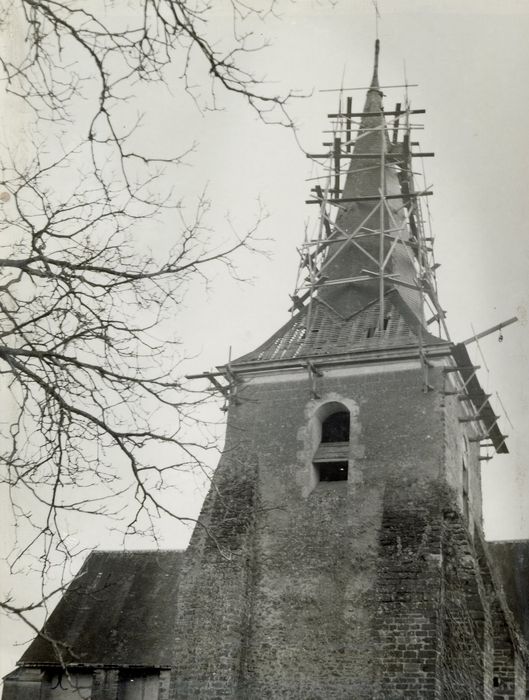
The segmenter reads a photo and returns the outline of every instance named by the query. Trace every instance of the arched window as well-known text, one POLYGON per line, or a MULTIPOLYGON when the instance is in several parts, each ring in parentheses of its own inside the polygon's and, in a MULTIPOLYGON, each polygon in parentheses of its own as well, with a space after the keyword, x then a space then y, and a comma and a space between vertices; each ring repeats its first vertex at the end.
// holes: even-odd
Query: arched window
POLYGON ((350 414, 343 404, 336 402, 331 402, 322 406, 318 412, 321 429, 320 443, 313 458, 313 463, 318 481, 323 482, 348 480, 348 466, 350 423, 350 414))
POLYGON ((350 415, 348 411, 344 410, 339 410, 328 416, 322 423, 321 443, 336 442, 349 442, 350 422, 350 415))

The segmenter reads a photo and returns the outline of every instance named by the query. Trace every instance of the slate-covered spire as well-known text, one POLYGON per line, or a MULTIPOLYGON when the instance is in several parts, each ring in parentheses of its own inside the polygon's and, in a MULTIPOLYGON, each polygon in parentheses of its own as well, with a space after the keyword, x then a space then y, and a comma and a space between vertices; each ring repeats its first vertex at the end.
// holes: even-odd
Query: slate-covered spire
MULTIPOLYGON (((341 178, 341 191, 338 196, 331 191, 328 199, 338 200, 338 215, 327 227, 329 234, 326 256, 320 269, 319 285, 312 296, 282 328, 255 350, 233 361, 234 367, 281 361, 290 362, 334 356, 365 356, 366 352, 416 351, 418 347, 445 345, 445 341, 431 335, 424 324, 419 291, 410 287, 416 286, 415 253, 418 247, 409 230, 403 198, 403 184, 409 187, 404 163, 402 138, 389 137, 388 127, 393 132, 390 116, 386 125, 382 102, 383 97, 378 78, 378 61, 380 45, 377 39, 372 80, 367 92, 362 112, 353 108, 351 139, 354 145, 341 142, 341 171, 348 170, 341 178), (384 270, 409 286, 398 285, 388 279, 384 285, 384 302, 381 307, 378 271, 381 222, 384 230, 384 256, 391 252, 384 270), (381 219, 381 189, 385 194, 383 214, 381 219), (343 281, 362 276, 363 281, 343 281), (395 242, 396 231, 400 231, 400 242, 395 242), (365 270, 373 272, 374 277, 365 274, 365 270), (347 235, 355 234, 352 241, 347 235)), ((336 135, 343 137, 348 129, 342 124, 336 135)))
POLYGON ((378 67, 380 48, 380 40, 377 38, 375 42, 375 55, 374 64, 373 75, 371 83, 371 88, 379 88, 378 75, 378 67))
MULTIPOLYGON (((377 38, 375 46, 374 68, 371 84, 367 92, 360 122, 355 120, 358 130, 355 134, 352 156, 340 198, 339 209, 336 219, 336 229, 330 238, 343 239, 344 233, 351 234, 356 231, 356 240, 367 252, 352 243, 343 246, 343 241, 330 245, 327 261, 321 269, 327 280, 340 280, 365 276, 364 270, 376 271, 380 253, 380 237, 372 233, 380 230, 381 219, 378 199, 382 190, 388 195, 397 196, 401 195, 401 169, 394 156, 400 148, 400 144, 392 145, 388 133, 382 103, 383 94, 380 88, 378 76, 378 65, 380 44, 377 38)), ((347 317, 363 308, 379 296, 378 280, 344 284, 321 288, 319 296, 343 317, 347 317)), ((402 237, 406 240, 410 237, 406 225, 404 205, 400 198, 386 200, 387 208, 383 214, 384 228, 387 232, 384 249, 389 250, 394 229, 403 229, 402 237)), ((415 272, 409 253, 402 244, 398 244, 387 267, 387 272, 397 274, 401 280, 413 285, 415 272)), ((398 291, 416 316, 420 317, 420 299, 418 293, 399 285, 398 291)), ((342 167, 348 160, 342 158, 342 167)))

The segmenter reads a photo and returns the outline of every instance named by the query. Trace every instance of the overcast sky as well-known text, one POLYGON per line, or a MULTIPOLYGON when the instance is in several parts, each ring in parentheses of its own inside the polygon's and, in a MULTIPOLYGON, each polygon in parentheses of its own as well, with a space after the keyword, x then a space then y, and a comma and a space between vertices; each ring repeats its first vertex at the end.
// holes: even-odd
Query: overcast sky
MULTIPOLYGON (((526 221, 528 186, 529 143, 525 126, 529 109, 529 84, 526 78, 529 61, 529 2, 509 0, 390 0, 380 0, 380 80, 382 85, 403 83, 405 62, 408 81, 420 85, 410 90, 412 106, 427 109, 419 139, 424 151, 435 151, 436 157, 426 162, 428 184, 432 184, 435 195, 429 199, 439 272, 439 295, 453 340, 458 341, 515 315, 521 322, 505 330, 502 344, 496 333, 481 342, 480 379, 485 391, 499 394, 514 427, 494 396, 492 403, 509 438, 510 455, 483 462, 485 527, 488 538, 529 538, 528 415, 529 358, 528 307, 529 238, 526 221)), ((233 283, 225 273, 216 273, 208 291, 199 286, 187 297, 186 310, 178 322, 190 361, 185 370, 200 372, 227 361, 230 345, 233 358, 256 347, 288 319, 289 295, 293 290, 297 266, 296 246, 302 242, 305 226, 315 212, 305 205, 313 168, 288 130, 263 125, 241 100, 225 98, 223 112, 199 114, 191 101, 180 97, 175 67, 173 97, 157 93, 155 102, 145 104, 146 139, 170 152, 195 139, 200 144, 177 185, 187 197, 196 196, 206 182, 214 205, 212 216, 222 231, 227 213, 242 232, 252 221, 260 198, 270 215, 261 230, 271 257, 242 257, 242 273, 253 278, 253 284, 233 283)), ((292 104, 300 143, 307 151, 319 151, 328 125, 326 114, 337 108, 337 93, 318 92, 322 89, 368 85, 371 76, 375 33, 374 12, 370 0, 341 1, 334 8, 327 3, 301 0, 295 4, 280 0, 278 18, 272 18, 262 27, 271 47, 252 59, 256 73, 266 74, 278 89, 297 89, 310 96, 292 104)), ((203 495, 191 478, 179 498, 184 510, 197 513, 203 495)), ((215 29, 221 35, 229 31, 228 1, 215 3, 215 29)), ((2 670, 7 671, 21 651, 11 649, 11 633, 2 637, 2 670)), ((190 532, 167 527, 164 547, 184 547, 190 532)), ((104 539, 105 547, 114 546, 111 534, 90 532, 94 544, 104 539)), ((387 90, 386 109, 402 98, 401 91, 387 90)), ((363 93, 353 92, 354 108, 361 109, 363 93)))

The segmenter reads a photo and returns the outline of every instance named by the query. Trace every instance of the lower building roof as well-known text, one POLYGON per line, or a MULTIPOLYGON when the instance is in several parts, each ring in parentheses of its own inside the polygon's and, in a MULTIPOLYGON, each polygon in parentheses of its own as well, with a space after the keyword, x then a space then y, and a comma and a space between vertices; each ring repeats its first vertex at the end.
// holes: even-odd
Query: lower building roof
POLYGON ((146 551, 124 552, 97 551, 89 555, 79 573, 69 586, 39 635, 26 650, 19 663, 23 665, 54 665, 65 663, 94 666, 107 665, 118 666, 167 667, 174 662, 174 646, 176 624, 178 580, 183 551, 146 551))

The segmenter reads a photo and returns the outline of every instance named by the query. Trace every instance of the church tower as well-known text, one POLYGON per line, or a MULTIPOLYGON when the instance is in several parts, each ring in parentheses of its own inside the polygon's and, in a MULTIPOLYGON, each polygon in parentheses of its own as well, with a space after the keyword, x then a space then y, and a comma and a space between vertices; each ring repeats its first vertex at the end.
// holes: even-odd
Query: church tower
MULTIPOLYGON (((521 700, 526 697, 527 642, 529 638, 529 549, 486 544, 483 537, 480 474, 485 448, 506 453, 506 442, 464 345, 450 341, 437 297, 431 236, 423 229, 421 203, 431 192, 415 188, 413 175, 422 156, 414 140, 413 117, 424 110, 412 109, 407 101, 385 112, 378 75, 379 44, 377 40, 373 76, 361 112, 353 112, 350 98, 332 119, 333 137, 325 153, 310 156, 328 162, 328 174, 317 182, 309 202, 320 214, 315 236, 302 245, 299 277, 290 320, 259 348, 206 375, 227 397, 227 430, 225 448, 187 552, 154 560, 154 553, 123 561, 107 552, 90 557, 75 591, 67 594, 46 628, 47 639, 62 635, 76 655, 71 668, 82 665, 94 698, 101 700, 136 700, 139 686, 145 699, 331 700, 476 698, 521 700), (117 609, 114 647, 89 611, 98 575, 118 582, 106 615, 117 609), (128 597, 143 616, 127 609, 122 572, 126 572, 128 597)), ((6 682, 6 700, 37 700, 45 683, 35 670, 57 666, 52 647, 40 638, 28 649, 17 672, 6 682)))
POLYGON ((180 676, 185 697, 212 697, 203 688, 214 679, 215 697, 268 698, 393 698, 492 697, 494 684, 492 613, 486 607, 487 556, 483 544, 480 474, 480 444, 506 453, 506 444, 465 347, 429 330, 444 327, 444 315, 437 299, 431 240, 423 230, 420 201, 432 192, 416 190, 412 176, 419 156, 412 136, 414 111, 407 103, 385 113, 378 76, 379 44, 377 40, 374 71, 362 112, 353 113, 350 99, 344 112, 332 115, 334 135, 329 152, 308 156, 331 163, 325 185, 316 185, 311 203, 321 210, 315 239, 304 243, 292 318, 259 348, 219 369, 230 385, 226 447, 190 548, 190 565, 181 594, 183 620, 178 627, 188 644, 188 667, 180 676))

